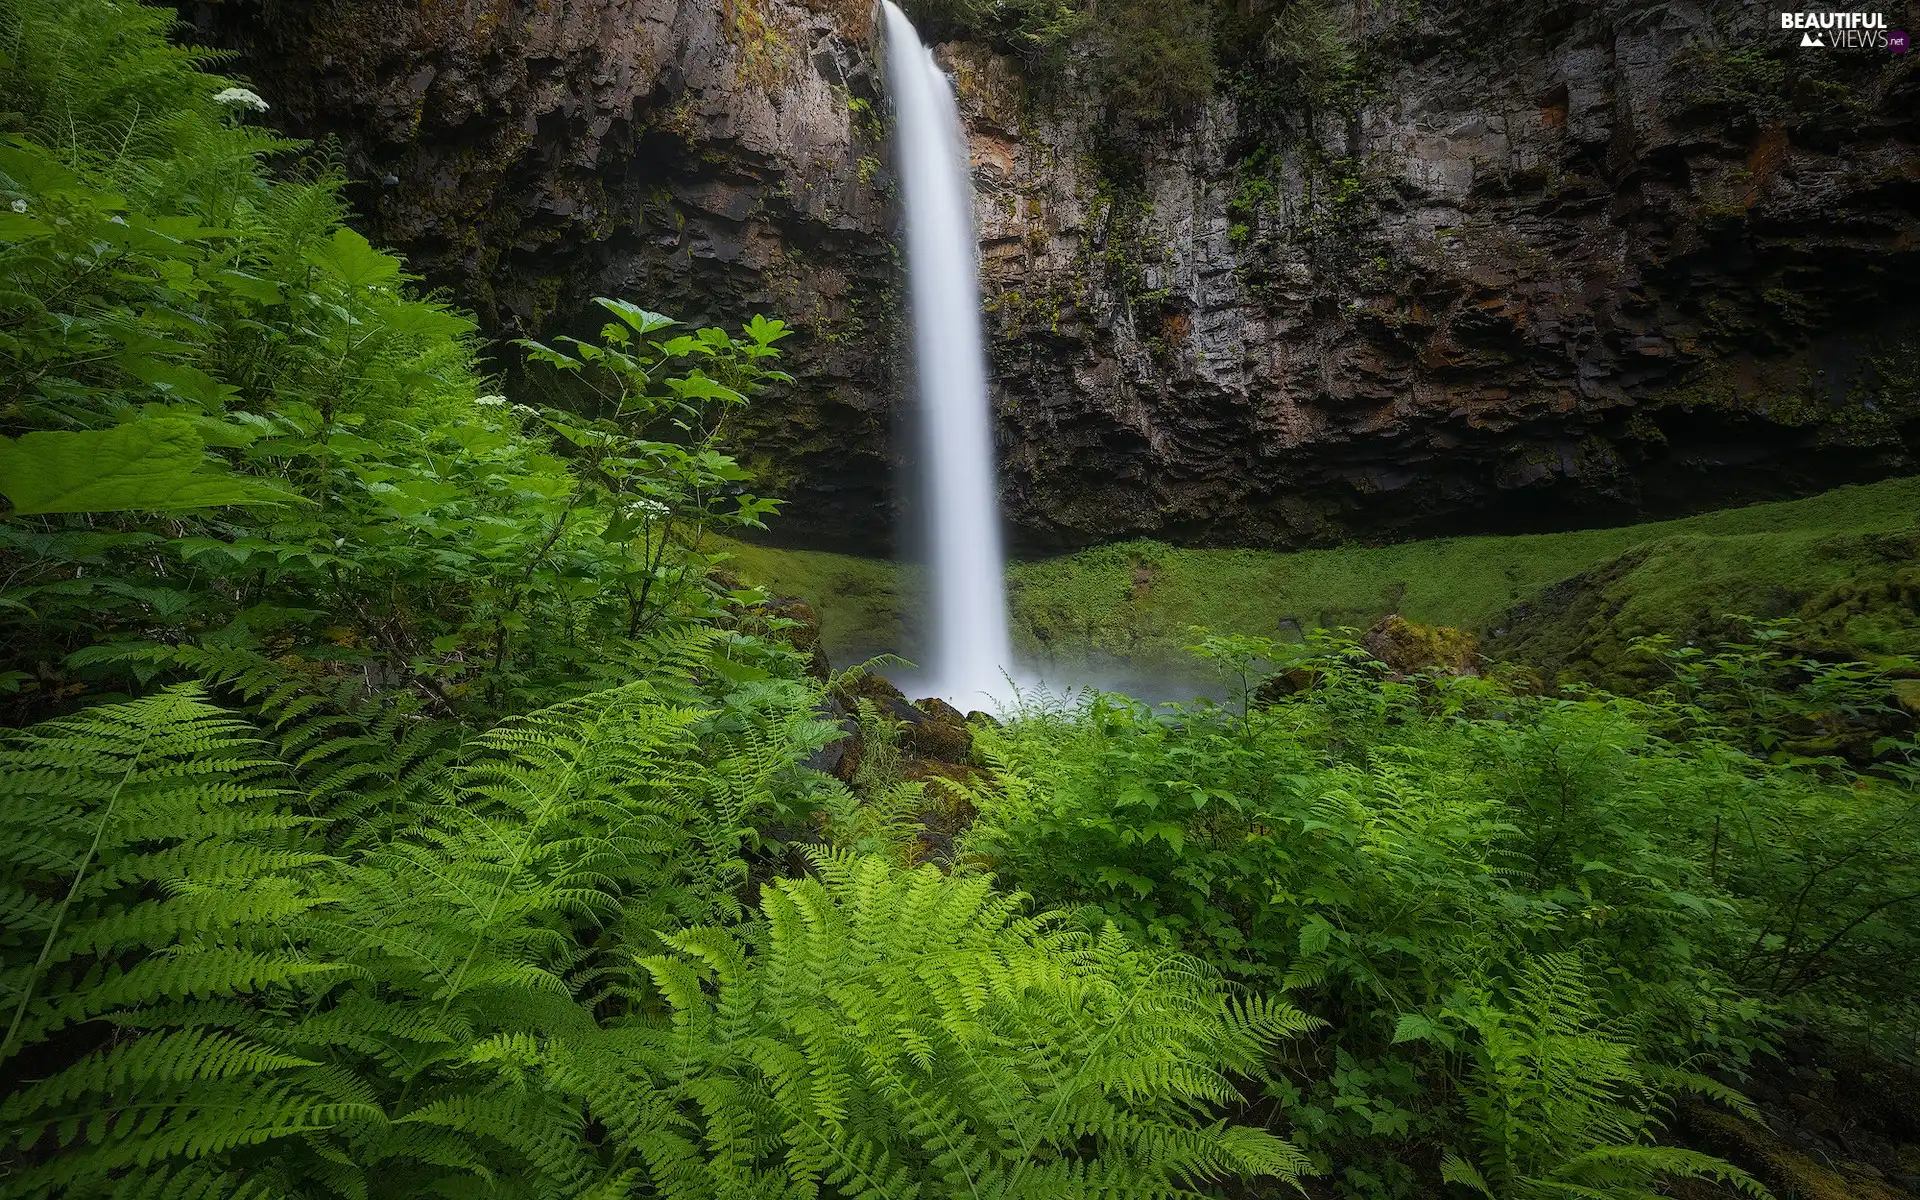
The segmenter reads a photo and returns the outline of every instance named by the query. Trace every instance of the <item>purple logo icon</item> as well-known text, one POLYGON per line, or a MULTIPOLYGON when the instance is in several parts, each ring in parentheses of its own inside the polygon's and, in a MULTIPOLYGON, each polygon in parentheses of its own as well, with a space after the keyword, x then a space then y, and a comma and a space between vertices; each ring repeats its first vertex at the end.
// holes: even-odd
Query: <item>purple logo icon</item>
POLYGON ((1890 52, 1894 54, 1906 54, 1909 49, 1909 34, 1904 30, 1892 30, 1887 33, 1887 42, 1890 52))

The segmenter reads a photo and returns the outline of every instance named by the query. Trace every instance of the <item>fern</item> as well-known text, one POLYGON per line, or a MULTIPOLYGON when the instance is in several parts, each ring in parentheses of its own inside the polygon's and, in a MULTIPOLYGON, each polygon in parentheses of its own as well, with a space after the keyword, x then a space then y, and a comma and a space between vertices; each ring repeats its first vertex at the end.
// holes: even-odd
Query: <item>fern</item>
POLYGON ((102 992, 219 986, 218 971, 201 977, 180 937, 228 924, 251 926, 298 911, 302 903, 280 891, 284 880, 273 875, 238 878, 207 872, 203 888, 163 905, 129 906, 131 886, 167 872, 166 859, 189 860, 210 840, 264 837, 270 846, 302 822, 284 812, 287 793, 269 780, 273 765, 242 724, 207 704, 196 688, 182 685, 145 700, 94 710, 15 737, 0 784, 6 855, 4 885, 13 917, 8 924, 8 943, 38 939, 39 951, 29 963, 0 970, 0 993, 11 1016, 0 1060, 77 1014, 102 1011, 102 992), (155 945, 172 946, 177 954, 101 981, 88 978, 91 956, 155 945))
POLYGON ((289 765, 314 814, 331 819, 333 830, 365 844, 405 826, 415 800, 445 798, 445 773, 455 758, 466 730, 454 722, 425 715, 421 702, 412 695, 377 691, 360 675, 331 675, 296 669, 248 648, 188 646, 154 648, 144 653, 151 661, 181 668, 245 701, 250 714, 277 736, 277 757, 289 765))
POLYGON ((373 1113, 362 1101, 314 1086, 316 1063, 252 1038, 212 1014, 244 1012, 250 999, 330 975, 333 969, 289 949, 285 933, 329 900, 316 879, 329 860, 307 846, 308 820, 291 814, 283 774, 246 727, 209 703, 195 686, 183 685, 139 701, 96 709, 14 736, 0 766, 0 820, 6 824, 0 869, 12 906, 1 978, 12 1019, 2 1061, 16 1061, 28 1047, 46 1076, 0 1101, 0 1124, 14 1153, 27 1156, 5 1183, 6 1195, 92 1192, 127 1168, 161 1165, 170 1189, 212 1188, 226 1171, 202 1161, 373 1113), (132 1027, 144 1011, 149 1034, 130 1041, 102 1040, 89 1020, 132 1027))
POLYGON ((994 891, 986 878, 949 879, 930 868, 903 873, 876 858, 824 856, 818 879, 780 882, 763 892, 763 924, 738 933, 708 927, 665 936, 670 953, 643 960, 668 1007, 664 1022, 543 1043, 495 1039, 486 1060, 539 1069, 641 1153, 662 1196, 1186 1196, 1223 1177, 1295 1176, 1307 1166, 1298 1152, 1264 1131, 1209 1121, 1206 1112, 1237 1097, 1229 1073, 1256 1073, 1273 1040, 1311 1024, 1280 1000, 1234 998, 1189 959, 1138 950, 1110 928, 1097 936, 1066 930, 1057 915, 1022 916, 1020 897, 994 891))
MULTIPOLYGON (((591 1039, 602 1024, 659 1007, 659 990, 628 947, 652 944, 658 931, 736 917, 747 818, 796 780, 813 728, 807 689, 767 685, 738 694, 729 710, 676 706, 643 681, 529 714, 470 741, 459 762, 415 763, 399 773, 335 768, 325 753, 290 769, 194 684, 42 726, 15 737, 0 762, 0 795, 13 837, 4 854, 9 912, 4 978, 17 1026, 7 1049, 29 1052, 35 1075, 0 1101, 15 1171, 2 1195, 92 1194, 131 1169, 181 1189, 219 1188, 241 1164, 280 1186, 347 1195, 436 1193, 482 1177, 511 1192, 574 1197, 626 1177, 589 1142, 582 1105, 531 1085, 476 1074, 481 1048, 495 1038, 591 1039), (360 811, 350 797, 370 788, 392 801, 377 816, 360 811)), ((345 729, 365 762, 379 761, 360 717, 306 705, 282 732, 283 745, 324 746, 345 729)))
MULTIPOLYGON (((1650 1142, 1667 1096, 1637 1061, 1635 1048, 1595 1020, 1596 1003, 1577 955, 1545 955, 1525 965, 1507 1006, 1485 997, 1463 1015, 1476 1036, 1474 1069, 1466 1089, 1465 1112, 1478 1146, 1474 1161, 1455 1151, 1442 1160, 1442 1177, 1496 1200, 1570 1197, 1652 1200, 1659 1179, 1706 1178, 1760 1199, 1770 1195, 1757 1180, 1723 1160, 1694 1151, 1650 1142)), ((1690 1086, 1694 1081, 1671 1073, 1655 1073, 1670 1085, 1690 1086)))

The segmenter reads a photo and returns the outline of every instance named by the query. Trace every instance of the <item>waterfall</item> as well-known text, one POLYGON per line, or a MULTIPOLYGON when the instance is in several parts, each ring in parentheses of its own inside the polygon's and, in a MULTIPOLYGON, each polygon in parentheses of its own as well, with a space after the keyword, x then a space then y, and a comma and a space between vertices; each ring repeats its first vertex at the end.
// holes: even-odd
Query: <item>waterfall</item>
POLYGON ((970 157, 952 86, 906 16, 889 0, 883 0, 888 85, 895 115, 895 163, 904 186, 907 254, 921 435, 922 501, 927 510, 930 622, 924 690, 967 708, 1006 691, 1003 672, 1012 669, 991 420, 981 325, 970 157))

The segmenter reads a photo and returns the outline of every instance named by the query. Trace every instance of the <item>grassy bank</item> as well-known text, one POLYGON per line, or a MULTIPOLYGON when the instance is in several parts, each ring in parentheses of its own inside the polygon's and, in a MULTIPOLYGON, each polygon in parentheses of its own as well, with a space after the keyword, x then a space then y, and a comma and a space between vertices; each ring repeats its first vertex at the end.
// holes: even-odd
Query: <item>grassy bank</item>
MULTIPOLYGON (((1920 477, 1839 489, 1798 501, 1763 504, 1663 522, 1557 534, 1444 538, 1393 545, 1282 553, 1254 550, 1189 550, 1138 540, 1009 567, 1016 640, 1037 661, 1152 664, 1177 654, 1190 626, 1267 635, 1311 626, 1363 626, 1388 613, 1476 630, 1492 651, 1581 678, 1610 679, 1627 667, 1620 655, 1632 636, 1663 631, 1686 637, 1713 632, 1727 613, 1804 617, 1819 636, 1874 655, 1920 652, 1920 623, 1913 612, 1920 533, 1920 477)), ((912 651, 918 573, 894 564, 848 556, 739 545, 737 565, 747 577, 803 598, 822 610, 828 652, 840 663, 883 651, 912 651)))

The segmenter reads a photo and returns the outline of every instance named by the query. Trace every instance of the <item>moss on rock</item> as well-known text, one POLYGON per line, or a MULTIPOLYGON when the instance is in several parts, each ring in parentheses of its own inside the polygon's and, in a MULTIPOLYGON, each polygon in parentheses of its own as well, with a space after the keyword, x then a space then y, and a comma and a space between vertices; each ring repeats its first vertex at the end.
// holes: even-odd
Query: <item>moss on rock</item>
POLYGON ((1419 625, 1395 614, 1381 619, 1362 636, 1362 644, 1368 652, 1399 674, 1436 673, 1470 675, 1479 674, 1480 656, 1476 638, 1472 633, 1447 626, 1419 625))
MULTIPOLYGON (((1011 564, 1008 574, 1017 648, 1032 661, 1066 668, 1157 670, 1183 664, 1194 627, 1287 638, 1316 626, 1365 628, 1391 614, 1411 623, 1470 631, 1489 660, 1534 665, 1545 676, 1631 688, 1645 681, 1645 664, 1628 652, 1632 638, 1656 632, 1703 641, 1739 631, 1729 616, 1799 617, 1810 650, 1881 658, 1920 651, 1920 477, 1838 489, 1802 500, 1747 506, 1672 521, 1556 534, 1455 538, 1288 553, 1249 550, 1189 550, 1141 540, 1105 546, 1058 558, 1011 564)), ((919 574, 879 560, 741 546, 735 562, 742 574, 804 598, 820 611, 827 653, 842 663, 887 650, 912 656, 918 610, 919 574)))

